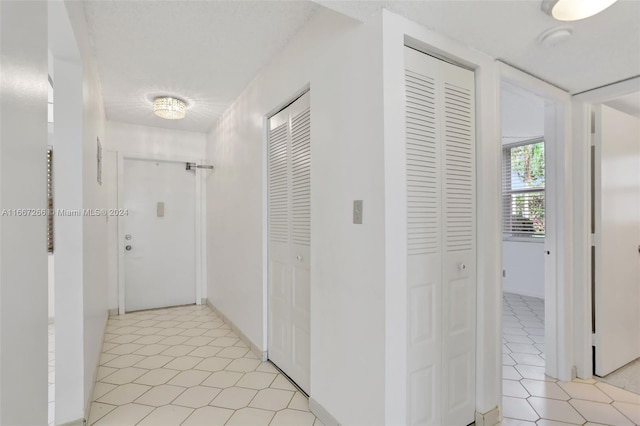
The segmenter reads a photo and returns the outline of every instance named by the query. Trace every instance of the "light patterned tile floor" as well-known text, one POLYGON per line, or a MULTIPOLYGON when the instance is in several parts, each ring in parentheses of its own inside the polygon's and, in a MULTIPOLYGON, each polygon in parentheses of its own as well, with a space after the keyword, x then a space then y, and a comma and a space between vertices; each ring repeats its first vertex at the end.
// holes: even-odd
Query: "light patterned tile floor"
POLYGON ((549 426, 576 425, 598 425, 627 426, 640 425, 640 395, 629 392, 595 380, 583 380, 577 379, 571 382, 561 382, 544 375, 544 301, 541 299, 505 293, 503 303, 503 426, 523 426, 530 425, 549 426))
POLYGON ((206 306, 187 306, 139 312, 109 318, 88 424, 125 426, 132 425, 193 425, 197 426, 220 425, 308 425, 317 426, 322 424, 309 410, 307 398, 269 363, 262 363, 219 316, 206 306))

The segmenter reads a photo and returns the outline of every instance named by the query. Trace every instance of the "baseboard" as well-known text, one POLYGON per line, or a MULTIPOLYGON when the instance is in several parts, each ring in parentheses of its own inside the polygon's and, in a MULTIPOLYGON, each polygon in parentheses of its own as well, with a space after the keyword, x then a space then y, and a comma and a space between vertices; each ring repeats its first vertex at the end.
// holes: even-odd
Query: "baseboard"
POLYGON ((210 307, 214 312, 222 318, 224 322, 228 324, 231 328, 240 338, 245 344, 247 344, 256 357, 264 362, 268 359, 266 351, 262 351, 256 344, 249 339, 237 325, 222 313, 219 309, 215 307, 209 299, 206 299, 206 305, 210 307))
POLYGON ((495 408, 485 413, 476 412, 475 419, 475 426, 492 426, 500 424, 500 414, 499 407, 495 407, 495 408))
POLYGON ((309 410, 326 426, 340 426, 340 423, 320 404, 312 397, 309 397, 309 410))
POLYGON ((60 426, 84 426, 86 423, 85 419, 79 419, 59 425, 60 426))
POLYGON ((118 308, 108 309, 108 315, 111 316, 115 316, 119 315, 119 310, 118 308))
MULTIPOLYGON (((86 424, 89 418, 90 414, 91 404, 97 378, 98 371, 100 366, 100 361, 102 357, 102 345, 100 347, 100 352, 98 355, 96 365, 94 369, 91 385, 91 389, 88 398, 85 402, 84 414, 85 418, 83 419, 81 423, 76 423, 81 420, 78 420, 64 425, 75 426, 80 426, 86 424)), ((101 338, 101 341, 104 345, 104 338, 106 333, 106 329, 108 325, 108 321, 109 315, 105 320, 103 330, 101 338)), ((111 312, 111 310, 108 311, 111 312)))

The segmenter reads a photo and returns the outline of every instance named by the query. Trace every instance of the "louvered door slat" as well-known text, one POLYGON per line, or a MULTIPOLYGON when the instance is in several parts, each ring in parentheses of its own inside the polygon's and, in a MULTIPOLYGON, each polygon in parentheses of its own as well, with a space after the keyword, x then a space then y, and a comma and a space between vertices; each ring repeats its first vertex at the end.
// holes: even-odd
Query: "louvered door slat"
POLYGON ((405 75, 406 81, 406 100, 407 165, 408 217, 408 254, 419 254, 434 253, 438 245, 438 232, 424 233, 423 229, 436 229, 438 220, 437 209, 426 207, 435 205, 437 194, 435 190, 438 186, 438 166, 436 138, 435 94, 436 90, 433 78, 408 70, 405 75))
POLYGON ((292 135, 292 237, 294 243, 309 246, 310 244, 310 219, 311 213, 310 196, 311 174, 310 127, 310 109, 308 108, 291 119, 292 135))
POLYGON ((268 181, 269 187, 269 212, 268 216, 269 236, 270 240, 275 242, 286 243, 289 241, 289 213, 288 154, 287 146, 288 126, 286 122, 269 131, 269 177, 268 181))
POLYGON ((474 197, 474 169, 472 160, 474 140, 473 135, 472 92, 468 89, 445 83, 444 88, 444 137, 446 145, 445 152, 445 190, 447 195, 445 199, 447 247, 447 251, 472 250, 474 241, 473 229, 474 213, 473 205, 474 197))

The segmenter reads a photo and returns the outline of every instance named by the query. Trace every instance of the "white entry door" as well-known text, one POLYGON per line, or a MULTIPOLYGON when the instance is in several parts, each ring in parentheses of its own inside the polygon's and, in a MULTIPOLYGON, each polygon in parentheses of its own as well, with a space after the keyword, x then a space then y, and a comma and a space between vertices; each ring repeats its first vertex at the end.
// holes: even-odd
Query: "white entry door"
POLYGON ((131 159, 125 159, 123 166, 123 207, 129 214, 122 217, 120 223, 122 227, 120 246, 123 251, 124 265, 125 310, 130 311, 196 303, 195 276, 195 172, 186 170, 185 163, 131 159))
POLYGON ((597 376, 604 376, 632 361, 640 356, 640 119, 634 117, 606 106, 596 108, 595 161, 595 259, 595 371, 597 376))
POLYGON ((310 123, 310 96, 308 92, 269 120, 268 173, 268 268, 269 272, 268 293, 268 320, 269 326, 268 357, 306 392, 310 390, 310 200, 311 178, 310 123))

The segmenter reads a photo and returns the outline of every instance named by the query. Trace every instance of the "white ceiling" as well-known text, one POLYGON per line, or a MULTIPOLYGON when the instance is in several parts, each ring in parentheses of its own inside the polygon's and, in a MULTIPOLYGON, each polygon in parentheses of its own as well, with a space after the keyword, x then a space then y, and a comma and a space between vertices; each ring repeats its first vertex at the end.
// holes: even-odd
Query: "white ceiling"
MULTIPOLYGON (((210 129, 215 119, 232 103, 255 76, 321 6, 309 1, 89 1, 85 3, 88 25, 91 30, 108 119, 162 127, 204 132, 210 129), (152 114, 151 100, 159 94, 173 94, 189 101, 187 119, 176 121, 161 120, 152 114)), ((373 1, 343 0, 335 1, 317 0, 322 5, 359 20, 366 20, 383 7, 405 16, 418 23, 511 64, 573 93, 577 93, 640 74, 640 1, 621 0, 599 15, 569 24, 574 35, 564 43, 553 48, 543 48, 535 41, 539 34, 550 28, 563 25, 540 11, 541 0, 514 0, 506 1, 472 0, 373 1)))
POLYGON ((528 72, 574 94, 635 76, 640 75, 640 0, 621 0, 598 15, 583 20, 570 23, 561 23, 541 11, 541 0, 511 0, 493 1, 489 0, 365 1, 343 1, 319 0, 320 4, 363 21, 383 7, 402 15, 430 29, 450 37, 528 72), (553 48, 543 48, 537 42, 538 36, 549 28, 567 26, 572 29, 573 35, 569 40, 553 48))
POLYGON ((256 75, 305 23, 319 6, 313 2, 251 1, 85 1, 85 12, 93 43, 107 116, 110 120, 175 129, 205 132, 211 128, 216 118, 224 112, 256 75), (156 117, 151 110, 154 97, 168 94, 184 99, 188 103, 187 116, 184 120, 167 120, 156 117))

